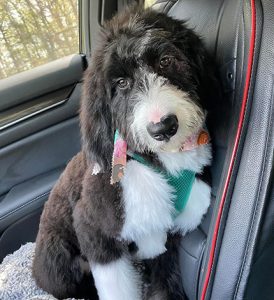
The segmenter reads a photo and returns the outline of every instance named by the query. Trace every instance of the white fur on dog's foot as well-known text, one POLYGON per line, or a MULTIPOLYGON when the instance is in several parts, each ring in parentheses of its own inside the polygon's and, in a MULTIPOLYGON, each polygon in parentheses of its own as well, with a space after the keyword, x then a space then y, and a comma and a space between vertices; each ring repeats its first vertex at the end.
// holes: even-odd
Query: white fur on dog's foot
POLYGON ((136 254, 136 257, 140 259, 151 259, 163 253, 167 250, 165 246, 167 239, 167 233, 165 232, 154 232, 150 234, 142 236, 141 238, 136 240, 135 242, 138 247, 138 250, 136 254))
POLYGON ((129 259, 123 257, 120 259, 107 264, 90 263, 90 265, 100 300, 141 300, 141 279, 139 275, 132 265, 129 259))
POLYGON ((210 204, 211 190, 210 186, 201 180, 195 179, 191 192, 190 196, 186 205, 184 209, 181 214, 175 218, 174 225, 174 231, 180 231, 183 235, 190 231, 194 230, 201 222, 203 217, 206 213, 210 204))

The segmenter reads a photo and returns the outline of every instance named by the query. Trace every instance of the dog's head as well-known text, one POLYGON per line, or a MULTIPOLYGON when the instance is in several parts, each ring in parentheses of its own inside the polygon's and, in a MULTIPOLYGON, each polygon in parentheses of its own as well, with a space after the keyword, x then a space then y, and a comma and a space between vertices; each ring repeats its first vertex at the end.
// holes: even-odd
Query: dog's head
POLYGON ((113 149, 113 139, 116 128, 127 142, 130 149, 134 151, 155 153, 163 151, 178 151, 186 139, 202 127, 205 117, 205 87, 208 81, 208 76, 205 50, 199 38, 180 21, 171 18, 163 14, 149 10, 143 11, 129 11, 115 17, 103 27, 101 34, 101 43, 93 55, 91 62, 84 79, 84 90, 81 113, 81 124, 83 140, 83 145, 89 159, 98 163, 101 168, 110 168, 113 149))

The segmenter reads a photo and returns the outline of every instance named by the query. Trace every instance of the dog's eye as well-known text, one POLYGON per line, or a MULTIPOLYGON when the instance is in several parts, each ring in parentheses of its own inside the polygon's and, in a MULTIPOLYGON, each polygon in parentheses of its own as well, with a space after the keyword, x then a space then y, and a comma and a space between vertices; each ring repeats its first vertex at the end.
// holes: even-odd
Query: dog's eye
POLYGON ((124 89, 128 87, 129 86, 129 82, 128 80, 124 78, 120 78, 117 82, 117 84, 120 89, 124 89))
POLYGON ((170 56, 164 56, 160 61, 160 67, 161 69, 166 68, 171 64, 174 58, 170 56))

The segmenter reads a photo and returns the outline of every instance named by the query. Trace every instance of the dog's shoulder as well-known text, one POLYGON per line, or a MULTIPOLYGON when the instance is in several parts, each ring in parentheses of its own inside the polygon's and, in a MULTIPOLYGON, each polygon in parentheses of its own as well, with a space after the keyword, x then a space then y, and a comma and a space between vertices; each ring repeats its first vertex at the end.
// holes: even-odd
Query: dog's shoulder
POLYGON ((54 201, 54 202, 58 201, 55 199, 63 199, 63 202, 67 199, 72 207, 79 199, 81 194, 82 188, 82 182, 84 177, 87 170, 87 163, 85 155, 83 151, 81 151, 72 158, 56 183, 50 195, 49 200, 50 202, 54 201))

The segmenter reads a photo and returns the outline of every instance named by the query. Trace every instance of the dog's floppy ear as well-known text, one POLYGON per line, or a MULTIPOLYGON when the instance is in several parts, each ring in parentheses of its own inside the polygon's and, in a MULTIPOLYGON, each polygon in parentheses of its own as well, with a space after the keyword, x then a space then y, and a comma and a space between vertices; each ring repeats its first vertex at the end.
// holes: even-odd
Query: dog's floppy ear
POLYGON ((102 60, 101 56, 97 51, 97 55, 95 54, 90 66, 87 70, 84 77, 84 81, 80 117, 83 148, 86 155, 88 162, 97 162, 102 170, 108 170, 111 168, 111 164, 113 149, 113 138, 112 119, 111 115, 109 94, 106 90, 106 84, 102 69, 102 60))

